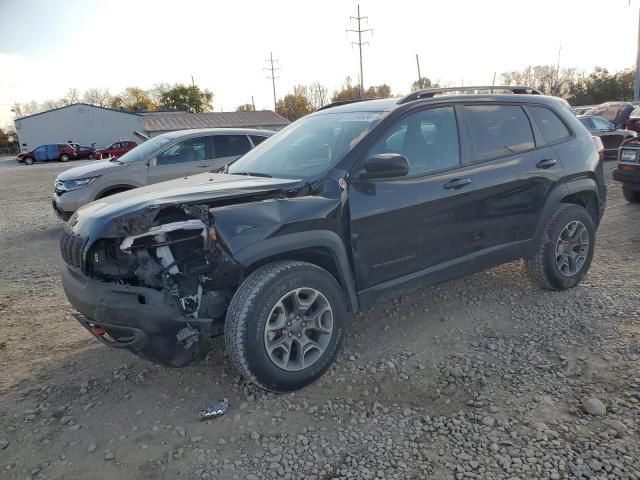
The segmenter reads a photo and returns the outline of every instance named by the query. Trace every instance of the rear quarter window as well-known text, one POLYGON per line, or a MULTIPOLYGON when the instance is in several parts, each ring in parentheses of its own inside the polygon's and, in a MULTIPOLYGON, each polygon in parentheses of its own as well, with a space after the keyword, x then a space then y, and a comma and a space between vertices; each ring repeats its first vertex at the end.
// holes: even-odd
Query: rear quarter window
POLYGON ((475 148, 476 161, 486 161, 504 157, 524 152, 535 148, 535 143, 533 133, 529 119, 521 106, 517 105, 467 105, 465 109, 469 122, 475 148))
POLYGON ((551 109, 537 106, 529 106, 528 108, 541 131, 546 142, 550 144, 557 143, 567 139, 571 137, 571 133, 564 123, 551 109))

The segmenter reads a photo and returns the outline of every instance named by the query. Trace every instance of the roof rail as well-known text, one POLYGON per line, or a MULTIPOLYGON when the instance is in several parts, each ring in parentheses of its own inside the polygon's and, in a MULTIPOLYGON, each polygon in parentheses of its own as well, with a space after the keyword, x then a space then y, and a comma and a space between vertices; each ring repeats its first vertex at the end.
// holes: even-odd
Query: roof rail
POLYGON ((398 101, 398 104, 403 104, 412 101, 425 98, 431 98, 437 95, 452 92, 469 92, 476 93, 481 90, 492 93, 496 90, 506 91, 515 94, 524 94, 543 95, 540 91, 532 87, 522 86, 463 86, 458 87, 434 88, 416 91, 405 96, 398 101))
POLYGON ((335 107, 348 104, 353 103, 370 100, 372 100, 368 98, 363 98, 365 99, 354 99, 338 101, 330 103, 321 107, 316 110, 316 112, 319 111, 324 110, 335 107))

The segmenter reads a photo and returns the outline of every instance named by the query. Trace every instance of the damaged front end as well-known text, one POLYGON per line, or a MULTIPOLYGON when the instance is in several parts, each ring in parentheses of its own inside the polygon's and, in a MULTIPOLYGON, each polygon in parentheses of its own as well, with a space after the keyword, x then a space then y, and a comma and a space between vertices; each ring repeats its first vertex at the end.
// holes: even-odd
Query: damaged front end
POLYGON ((154 362, 175 367, 181 367, 203 358, 209 350, 211 337, 221 333, 227 306, 235 288, 241 280, 242 270, 230 256, 218 236, 209 205, 178 204, 161 208, 150 207, 138 212, 116 218, 83 254, 81 259, 73 258, 74 243, 83 243, 73 228, 73 219, 62 234, 61 241, 62 254, 68 266, 63 273, 63 284, 69 300, 82 313, 76 318, 102 342, 117 348, 125 348, 154 362))

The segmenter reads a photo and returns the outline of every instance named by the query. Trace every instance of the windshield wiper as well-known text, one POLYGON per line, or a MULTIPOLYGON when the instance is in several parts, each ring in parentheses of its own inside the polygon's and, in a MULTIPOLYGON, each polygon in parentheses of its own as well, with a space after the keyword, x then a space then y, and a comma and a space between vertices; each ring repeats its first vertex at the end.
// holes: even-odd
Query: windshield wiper
POLYGON ((237 175, 242 175, 260 177, 272 178, 272 175, 256 172, 233 172, 230 174, 237 175))

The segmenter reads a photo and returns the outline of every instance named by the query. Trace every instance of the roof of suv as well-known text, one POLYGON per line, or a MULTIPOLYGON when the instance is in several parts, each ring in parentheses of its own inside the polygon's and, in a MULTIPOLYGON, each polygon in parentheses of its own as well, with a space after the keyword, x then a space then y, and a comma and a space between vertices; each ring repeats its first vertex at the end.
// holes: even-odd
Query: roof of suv
POLYGON ((360 112, 387 112, 415 102, 426 103, 439 103, 453 101, 471 101, 476 102, 499 101, 515 102, 532 101, 539 103, 558 105, 559 102, 568 108, 571 107, 561 98, 548 96, 541 94, 536 90, 528 87, 505 87, 495 86, 495 90, 501 91, 522 90, 518 93, 475 93, 457 94, 452 92, 473 90, 473 88, 480 90, 489 90, 493 87, 456 87, 437 89, 432 89, 415 92, 407 96, 381 99, 347 101, 326 105, 313 114, 360 112), (523 93, 528 90, 532 93, 523 93))

